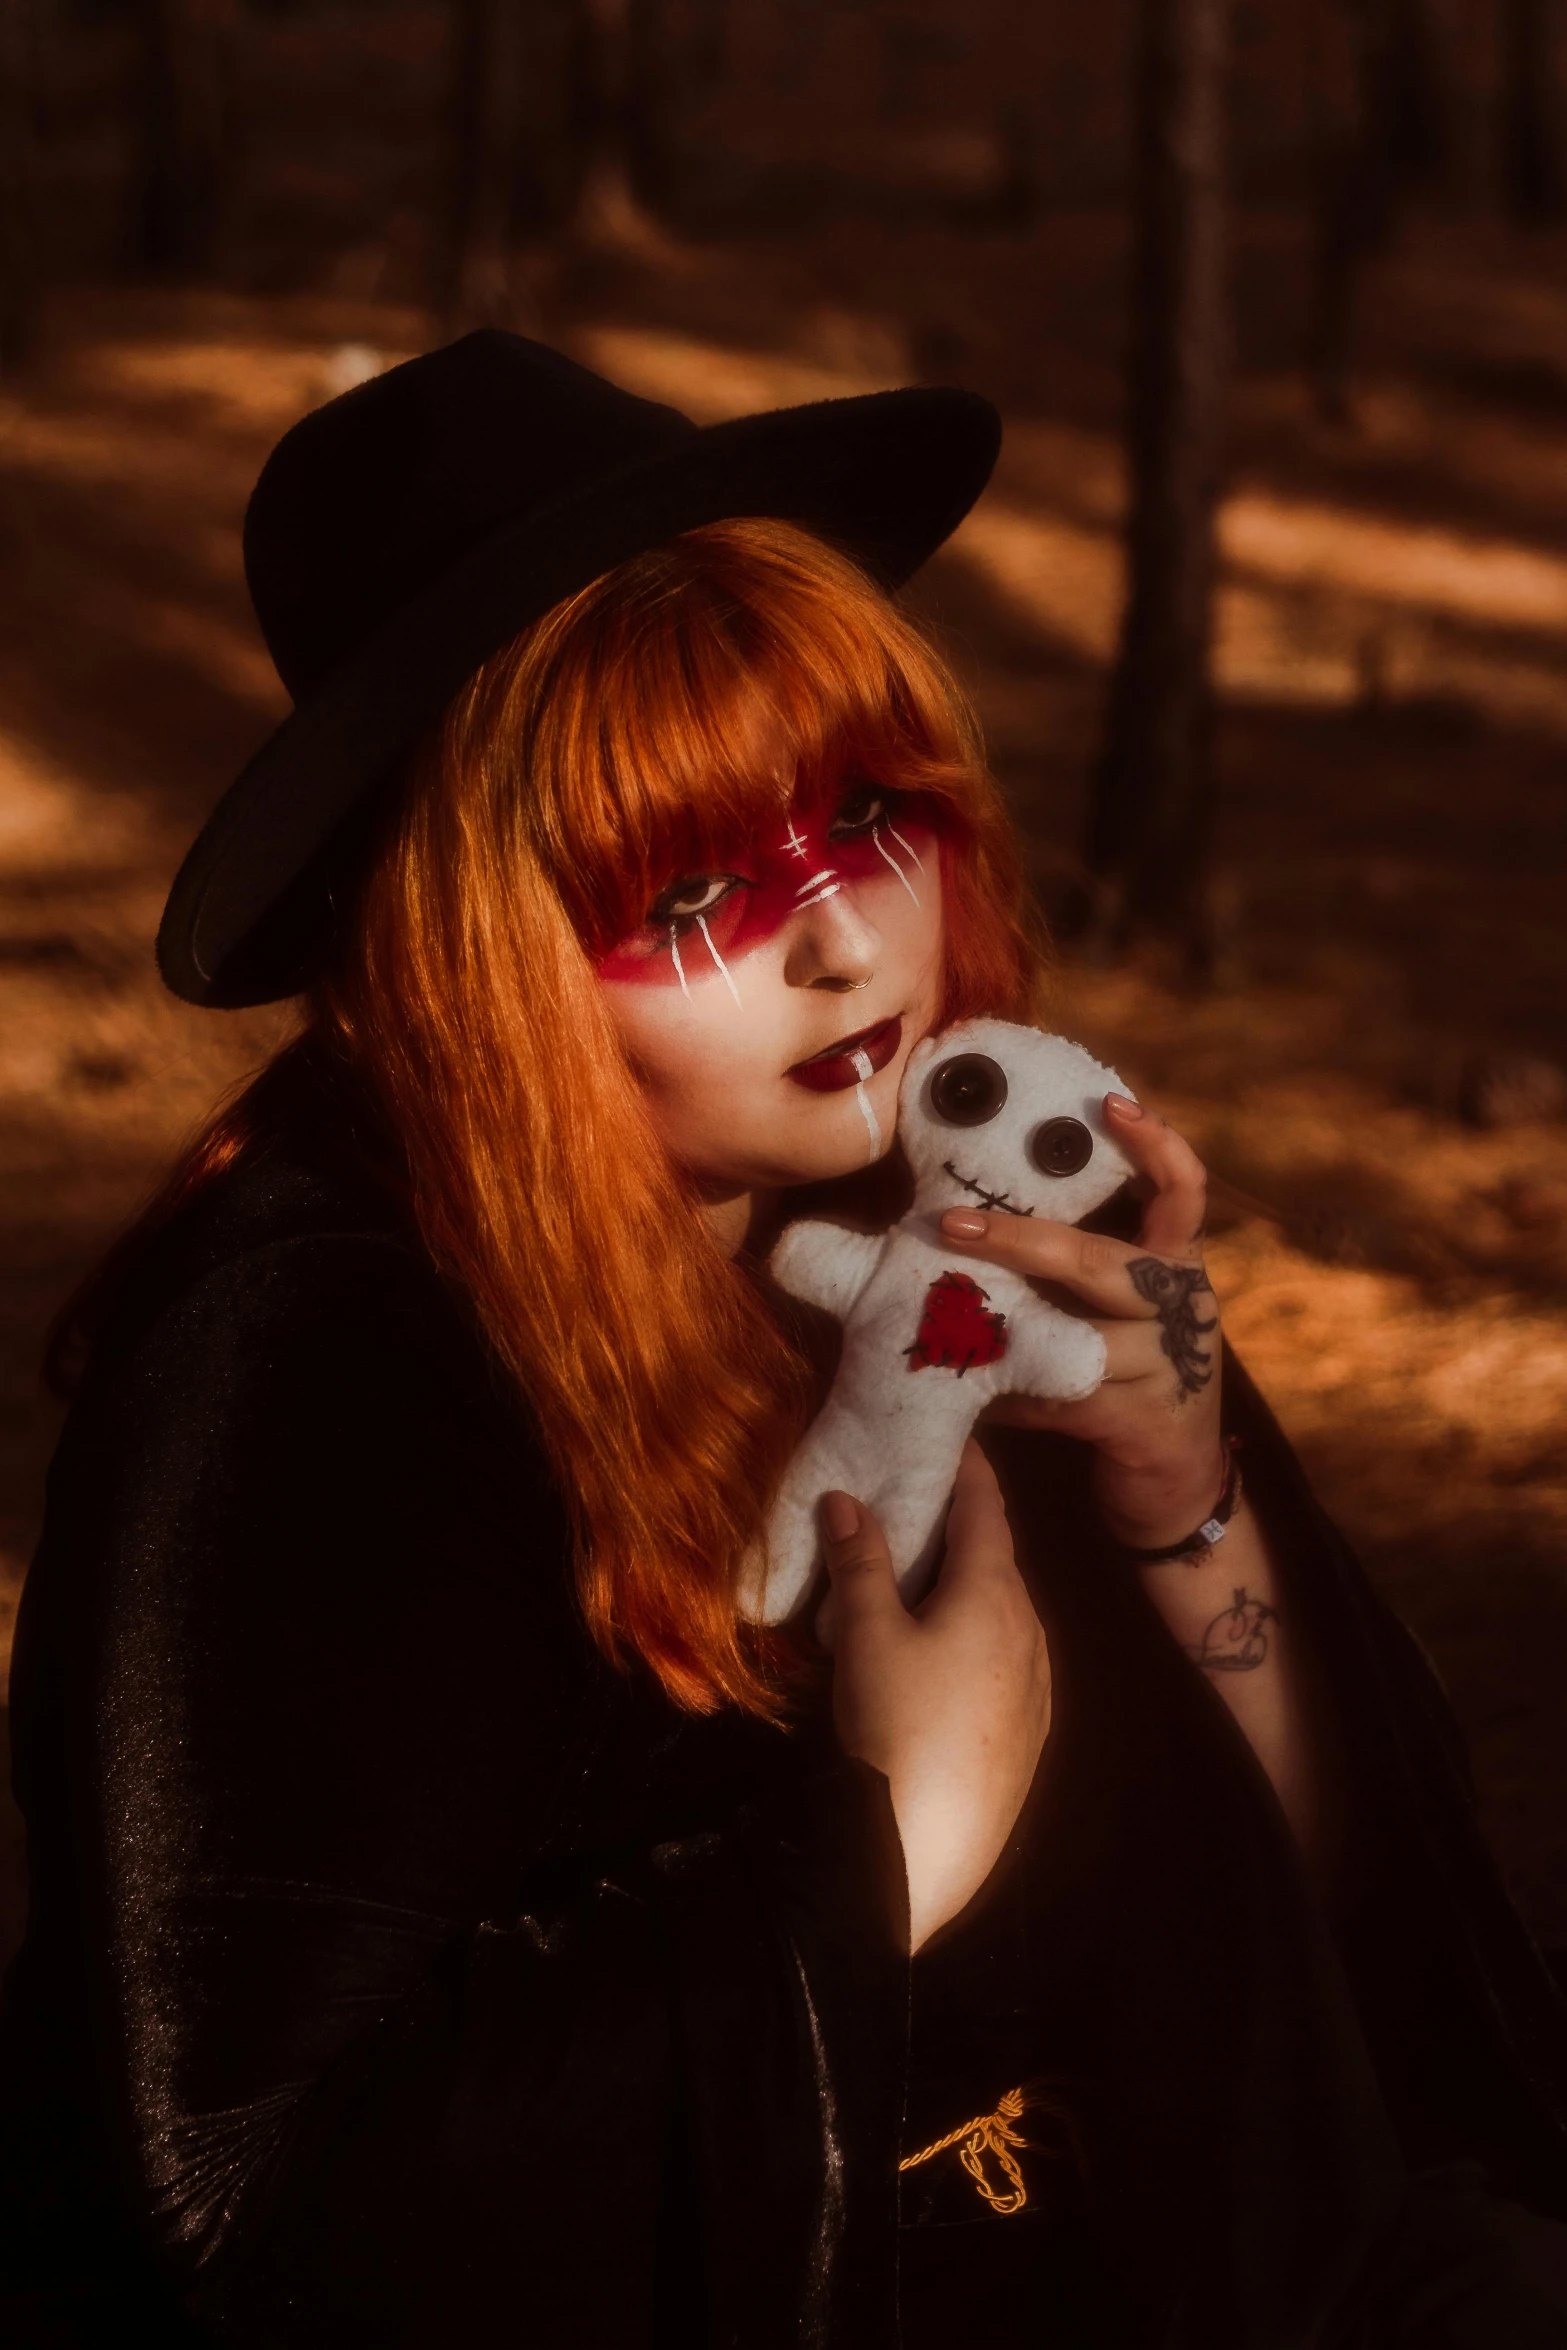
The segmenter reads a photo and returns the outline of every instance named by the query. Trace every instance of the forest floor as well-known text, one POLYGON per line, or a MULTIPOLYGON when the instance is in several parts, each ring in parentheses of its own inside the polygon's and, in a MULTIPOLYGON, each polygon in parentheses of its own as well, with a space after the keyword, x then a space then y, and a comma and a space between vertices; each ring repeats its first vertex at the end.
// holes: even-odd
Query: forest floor
MULTIPOLYGON (((1213 1263, 1231 1332, 1376 1578, 1434 1655, 1469 1736, 1486 1821, 1523 1907, 1544 1939, 1567 1948, 1567 681, 1567 275, 1558 252, 1416 237, 1381 273, 1356 427, 1314 423, 1269 306, 1278 274, 1261 231, 1242 250, 1243 335, 1219 632, 1221 806, 1213 898, 1221 955, 1214 985, 1197 993, 1153 957, 1105 968, 1062 957, 1057 1016, 1189 1131, 1219 1177, 1213 1263)), ((205 809, 285 706, 244 600, 238 532, 246 494, 268 446, 300 412, 434 335, 416 313, 338 301, 124 293, 62 300, 35 363, 0 392, 0 1641, 35 1534, 56 1416, 36 1380, 41 1335, 62 1298, 215 1099, 286 1031, 287 1014, 202 1015, 160 991, 149 948, 170 873, 205 809)), ((839 238, 829 251, 659 255, 535 289, 544 331, 627 384, 708 417, 925 375, 993 389, 1008 412, 1008 447, 994 488, 916 593, 973 686, 1048 909, 1072 884, 1119 595, 1113 231, 1088 224, 1024 240, 839 238)), ((15 1817, 0 1864, 0 1944, 15 1934, 19 1903, 15 1817)))

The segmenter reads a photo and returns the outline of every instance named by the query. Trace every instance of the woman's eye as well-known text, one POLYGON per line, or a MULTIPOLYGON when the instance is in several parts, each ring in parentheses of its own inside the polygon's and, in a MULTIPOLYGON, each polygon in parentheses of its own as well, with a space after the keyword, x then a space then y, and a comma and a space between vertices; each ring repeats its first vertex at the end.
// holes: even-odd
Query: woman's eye
POLYGON ((694 920, 698 916, 712 912, 739 884, 739 877, 725 874, 684 877, 662 893, 653 906, 650 919, 655 924, 694 920))
POLYGON ((867 786, 854 791, 845 798, 829 830, 828 839, 848 837, 867 831, 888 818, 887 794, 867 786))

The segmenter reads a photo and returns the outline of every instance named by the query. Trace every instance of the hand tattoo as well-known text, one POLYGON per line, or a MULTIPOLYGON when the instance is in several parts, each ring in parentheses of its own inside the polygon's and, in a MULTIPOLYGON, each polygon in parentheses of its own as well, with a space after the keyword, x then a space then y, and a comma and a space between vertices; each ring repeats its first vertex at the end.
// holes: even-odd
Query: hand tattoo
POLYGON ((1218 1315, 1202 1320, 1193 1301, 1201 1294, 1213 1294, 1204 1268, 1172 1265, 1159 1257, 1148 1256, 1133 1260, 1126 1269, 1137 1293, 1154 1307, 1161 1329, 1161 1347, 1175 1368, 1181 1402, 1204 1388, 1212 1378, 1212 1355, 1199 1341, 1218 1327, 1218 1315))
POLYGON ((1250 1599, 1243 1588, 1235 1590, 1232 1605, 1213 1619, 1206 1628, 1199 1643, 1186 1645, 1186 1652, 1202 1670, 1213 1673, 1250 1672, 1266 1662, 1269 1652, 1268 1624, 1279 1622, 1277 1611, 1261 1601, 1250 1599))

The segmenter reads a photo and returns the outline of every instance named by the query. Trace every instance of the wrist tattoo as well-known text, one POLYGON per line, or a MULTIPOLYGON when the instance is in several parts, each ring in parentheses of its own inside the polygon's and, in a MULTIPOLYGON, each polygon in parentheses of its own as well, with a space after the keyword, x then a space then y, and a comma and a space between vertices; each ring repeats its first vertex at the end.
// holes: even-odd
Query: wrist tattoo
POLYGON ((1278 1612, 1262 1601, 1249 1598, 1243 1587, 1234 1591, 1232 1605, 1211 1620, 1198 1643, 1185 1645, 1185 1653, 1203 1670, 1214 1674, 1254 1671, 1268 1660, 1270 1644, 1268 1626, 1278 1624, 1278 1612))
POLYGON ((1139 1296, 1152 1305, 1161 1328, 1161 1347, 1175 1369, 1181 1402, 1202 1390, 1213 1376, 1212 1352, 1200 1341, 1219 1326, 1217 1314, 1203 1320, 1194 1301, 1200 1296, 1213 1294, 1204 1268, 1173 1265, 1158 1257, 1148 1256, 1131 1261, 1126 1270, 1139 1296))

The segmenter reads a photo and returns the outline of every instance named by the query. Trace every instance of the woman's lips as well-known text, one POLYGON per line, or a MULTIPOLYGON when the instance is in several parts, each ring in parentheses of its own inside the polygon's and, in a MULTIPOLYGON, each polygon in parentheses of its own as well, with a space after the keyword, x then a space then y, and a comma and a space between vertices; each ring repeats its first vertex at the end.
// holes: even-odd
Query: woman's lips
POLYGON ((811 1090, 827 1092, 846 1089, 866 1080, 891 1062, 900 1047, 902 1031, 900 1017, 896 1016, 842 1039, 818 1055, 793 1066, 786 1074, 796 1083, 811 1090))

